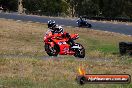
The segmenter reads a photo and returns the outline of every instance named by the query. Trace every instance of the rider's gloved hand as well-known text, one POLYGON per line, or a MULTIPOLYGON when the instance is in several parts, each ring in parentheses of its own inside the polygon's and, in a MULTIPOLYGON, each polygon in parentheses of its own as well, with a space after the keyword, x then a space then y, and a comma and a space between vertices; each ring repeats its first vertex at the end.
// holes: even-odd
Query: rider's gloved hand
POLYGON ((62 35, 62 37, 67 38, 71 38, 70 34, 66 32, 65 31, 62 35))

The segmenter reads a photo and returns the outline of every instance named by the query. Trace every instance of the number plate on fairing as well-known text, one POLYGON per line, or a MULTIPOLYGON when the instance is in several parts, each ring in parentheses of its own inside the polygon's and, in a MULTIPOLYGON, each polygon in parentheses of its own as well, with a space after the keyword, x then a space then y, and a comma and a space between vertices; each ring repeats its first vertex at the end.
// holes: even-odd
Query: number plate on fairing
POLYGON ((58 42, 58 45, 62 45, 63 43, 63 45, 67 43, 65 42, 58 42))

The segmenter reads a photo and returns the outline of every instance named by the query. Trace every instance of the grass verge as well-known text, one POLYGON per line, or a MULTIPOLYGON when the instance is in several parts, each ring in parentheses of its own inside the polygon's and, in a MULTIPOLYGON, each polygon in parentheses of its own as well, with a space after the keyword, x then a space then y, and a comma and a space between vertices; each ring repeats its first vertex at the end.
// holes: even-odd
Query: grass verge
POLYGON ((78 73, 78 69, 79 65, 81 65, 86 68, 87 73, 98 74, 113 74, 111 73, 118 74, 122 74, 126 73, 132 75, 131 70, 131 68, 132 64, 128 63, 125 61, 127 64, 123 64, 123 63, 118 61, 112 62, 95 62, 86 60, 62 59, 56 59, 52 58, 52 59, 45 60, 34 58, 20 58, 22 59, 13 58, 7 59, 9 58, 0 58, 0 85, 7 88, 61 88, 59 87, 68 88, 77 88, 81 87, 86 88, 100 88, 104 87, 111 88, 131 88, 132 86, 132 84, 88 84, 81 86, 75 81, 75 79, 78 73))

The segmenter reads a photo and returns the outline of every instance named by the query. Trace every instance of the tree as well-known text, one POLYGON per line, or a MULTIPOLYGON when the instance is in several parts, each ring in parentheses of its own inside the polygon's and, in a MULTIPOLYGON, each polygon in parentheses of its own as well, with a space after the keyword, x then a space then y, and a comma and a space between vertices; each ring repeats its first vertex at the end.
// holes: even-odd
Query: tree
POLYGON ((17 11, 18 4, 18 0, 0 0, 0 4, 5 10, 12 11, 17 11))
POLYGON ((52 15, 52 16, 56 15, 56 17, 59 13, 63 13, 68 14, 67 7, 68 9, 68 7, 67 3, 63 0, 49 0, 51 1, 47 0, 25 0, 24 3, 25 3, 25 7, 27 10, 27 11, 31 13, 41 11, 42 14, 48 15, 52 15))
MULTIPOLYGON (((89 16, 95 16, 112 17, 123 17, 132 18, 132 0, 49 0, 22 0, 24 1, 23 4, 26 9, 28 13, 39 14, 45 15, 58 16, 64 14, 62 15, 73 16, 71 17, 78 16, 86 15, 89 16)), ((2 4, 2 7, 8 9, 10 11, 17 11, 17 4, 18 0, 0 0, 0 7, 2 4)))

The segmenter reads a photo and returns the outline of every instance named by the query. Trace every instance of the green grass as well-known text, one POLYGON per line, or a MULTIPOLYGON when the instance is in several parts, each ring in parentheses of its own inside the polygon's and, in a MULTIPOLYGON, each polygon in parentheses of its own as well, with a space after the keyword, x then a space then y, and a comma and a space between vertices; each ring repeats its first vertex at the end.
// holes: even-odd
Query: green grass
POLYGON ((4 58, 0 58, 1 62, 0 60, 0 85, 7 88, 61 88, 59 87, 68 88, 81 88, 79 87, 88 88, 100 88, 104 87, 111 88, 131 88, 132 86, 132 84, 87 84, 82 86, 76 83, 75 79, 78 73, 78 69, 79 65, 84 65, 82 66, 86 68, 87 73, 97 74, 106 74, 110 73, 111 75, 114 71, 115 74, 120 73, 120 74, 125 72, 124 71, 131 75, 132 74, 130 70, 131 70, 131 68, 132 64, 130 63, 126 65, 124 65, 120 62, 119 61, 113 62, 108 62, 110 63, 105 62, 99 63, 101 62, 96 62, 96 63, 91 61, 83 60, 64 59, 55 60, 57 59, 55 59, 43 60, 35 58, 20 58, 22 59, 14 58, 16 59, 10 58, 12 59, 4 58))
POLYGON ((84 66, 82 67, 86 68, 86 72, 90 74, 122 74, 126 73, 132 75, 132 57, 125 55, 127 56, 119 56, 118 47, 118 43, 121 41, 131 41, 132 37, 124 35, 113 33, 104 32, 95 30, 80 28, 64 27, 65 31, 69 32, 70 33, 78 33, 80 37, 76 42, 80 43, 85 47, 86 51, 86 58, 81 60, 73 57, 74 56, 59 56, 58 58, 54 58, 50 57, 46 59, 44 58, 48 56, 45 52, 43 47, 44 45, 43 40, 43 36, 46 31, 47 31, 47 27, 45 24, 33 23, 19 22, 8 20, 0 19, 0 74, 0 88, 55 88, 132 88, 132 84, 87 84, 82 86, 78 85, 76 81, 75 80, 77 73, 78 75, 78 70, 79 66, 84 66))

